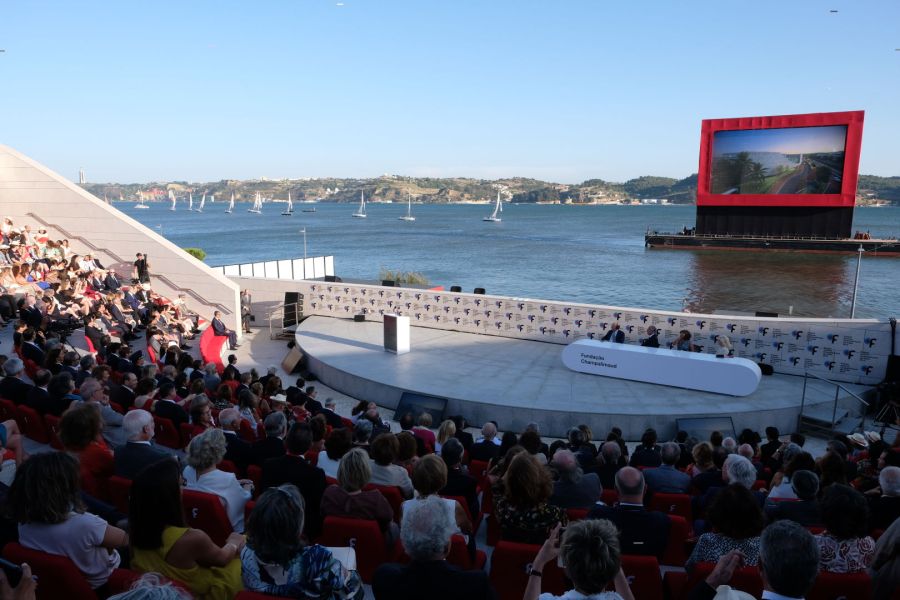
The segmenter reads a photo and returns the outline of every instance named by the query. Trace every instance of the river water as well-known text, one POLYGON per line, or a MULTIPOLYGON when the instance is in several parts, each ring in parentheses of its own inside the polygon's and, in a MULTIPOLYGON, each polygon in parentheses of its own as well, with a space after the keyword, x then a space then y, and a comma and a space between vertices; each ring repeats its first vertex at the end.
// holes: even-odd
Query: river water
MULTIPOLYGON (((695 223, 694 206, 600 206, 522 205, 505 206, 501 223, 482 222, 492 209, 484 205, 413 205, 414 223, 397 220, 407 211, 404 204, 369 204, 366 220, 351 217, 357 206, 345 204, 317 204, 315 213, 300 212, 300 204, 292 217, 281 216, 282 204, 266 204, 261 215, 248 213, 249 204, 238 204, 233 214, 224 214, 225 203, 208 204, 204 212, 170 211, 167 203, 153 203, 148 210, 136 210, 127 201, 114 206, 181 246, 202 247, 209 265, 218 265, 303 257, 303 236, 299 229, 306 228, 308 256, 334 255, 336 275, 349 279, 377 280, 380 268, 422 272, 433 285, 460 285, 465 292, 481 286, 490 294, 668 310, 765 312, 817 317, 849 317, 857 260, 856 256, 750 252, 645 249, 642 238, 648 227, 661 231, 675 231, 695 223)), ((900 314, 900 258, 862 256, 856 316, 882 318, 900 314)), ((873 237, 900 236, 900 207, 857 208, 853 230, 870 231, 873 237)))

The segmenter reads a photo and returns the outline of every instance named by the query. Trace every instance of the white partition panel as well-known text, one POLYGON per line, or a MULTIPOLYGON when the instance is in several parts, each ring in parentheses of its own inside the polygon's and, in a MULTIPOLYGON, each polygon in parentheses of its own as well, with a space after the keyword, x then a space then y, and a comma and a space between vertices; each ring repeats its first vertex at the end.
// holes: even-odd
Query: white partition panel
POLYGON ((268 261, 264 263, 265 278, 278 278, 278 265, 277 261, 268 261))
POLYGON ((265 277, 265 272, 264 263, 259 262, 257 263, 253 263, 253 277, 265 277))
POLYGON ((304 279, 311 279, 315 277, 314 268, 314 258, 305 258, 304 261, 304 279))
POLYGON ((240 264, 239 267, 241 277, 252 277, 254 276, 252 264, 240 264))
POLYGON ((291 260, 277 260, 278 274, 278 278, 288 280, 294 279, 291 260))
POLYGON ((313 257, 313 270, 315 278, 320 278, 325 276, 325 261, 324 257, 313 257))
POLYGON ((229 276, 236 276, 240 275, 240 265, 231 265, 223 267, 223 271, 224 275, 229 276))
POLYGON ((305 279, 304 268, 304 259, 295 259, 292 261, 293 271, 293 275, 295 280, 300 280, 305 279))
POLYGON ((325 276, 335 276, 334 265, 334 256, 325 256, 325 276))

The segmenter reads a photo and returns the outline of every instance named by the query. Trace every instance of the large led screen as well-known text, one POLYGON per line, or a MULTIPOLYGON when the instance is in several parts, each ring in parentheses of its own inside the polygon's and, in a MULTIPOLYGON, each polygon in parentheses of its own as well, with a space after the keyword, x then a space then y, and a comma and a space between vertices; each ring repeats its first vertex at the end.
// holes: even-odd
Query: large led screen
POLYGON ((842 185, 847 126, 836 126, 720 131, 715 132, 713 137, 710 188, 711 194, 840 194, 842 185))

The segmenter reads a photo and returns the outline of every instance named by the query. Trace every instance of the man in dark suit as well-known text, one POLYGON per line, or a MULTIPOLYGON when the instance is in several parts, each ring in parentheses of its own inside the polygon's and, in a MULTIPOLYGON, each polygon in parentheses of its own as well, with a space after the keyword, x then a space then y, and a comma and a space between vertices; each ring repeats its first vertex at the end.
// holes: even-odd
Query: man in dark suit
POLYGON ((713 450, 713 458, 714 468, 697 475, 692 479, 692 485, 704 495, 711 487, 723 487, 722 470, 724 463, 728 456, 728 452, 721 447, 718 447, 713 450))
POLYGON ((221 312, 217 310, 214 312, 214 316, 211 322, 211 326, 213 329, 215 336, 227 336, 229 343, 229 349, 233 350, 238 347, 236 334, 234 331, 227 328, 221 318, 221 312))
POLYGON ((822 524, 821 510, 816 498, 819 487, 819 480, 815 473, 805 470, 797 470, 791 477, 791 488, 798 497, 798 501, 769 502, 766 508, 766 514, 770 522, 785 519, 793 521, 805 527, 816 526, 822 524))
POLYGON ((10 400, 16 404, 21 404, 25 402, 31 389, 33 386, 21 379, 24 375, 24 364, 22 360, 14 356, 7 360, 3 366, 6 376, 0 382, 0 397, 10 400))
POLYGON ((25 297, 24 302, 19 311, 20 319, 26 323, 30 327, 36 329, 40 329, 42 325, 44 316, 40 309, 36 306, 36 298, 34 294, 28 293, 25 297))
POLYGON ((441 448, 441 457, 447 465, 447 484, 438 493, 443 496, 459 496, 465 498, 470 514, 474 519, 479 513, 479 505, 477 495, 477 480, 462 470, 461 461, 464 449, 461 442, 455 438, 451 438, 444 443, 441 448))
POLYGON ((261 486, 263 490, 288 483, 296 486, 303 496, 305 503, 305 514, 304 531, 308 537, 313 538, 321 531, 321 520, 319 508, 326 484, 324 471, 309 464, 304 455, 309 449, 312 443, 312 434, 308 423, 295 422, 291 427, 284 441, 286 451, 284 455, 266 460, 262 467, 262 477, 261 486))
POLYGON ((605 518, 613 522, 621 533, 620 542, 622 553, 654 556, 661 558, 667 546, 670 527, 670 521, 667 515, 657 511, 649 511, 642 505, 646 488, 642 472, 632 467, 624 467, 616 474, 615 483, 620 499, 615 506, 600 505, 589 511, 588 518, 605 518))
POLYGON ((235 407, 222 410, 219 414, 219 423, 225 435, 227 447, 224 459, 232 461, 241 473, 245 472, 247 466, 253 462, 253 455, 252 446, 239 436, 240 425, 242 418, 239 412, 235 407))
POLYGON ((283 440, 287 431, 287 420, 283 412, 276 411, 268 414, 264 422, 266 434, 265 438, 254 443, 252 447, 253 455, 253 463, 261 467, 266 460, 284 455, 285 449, 283 440))
POLYGON ((600 481, 603 489, 613 489, 615 486, 615 477, 617 473, 625 464, 622 454, 621 446, 615 441, 607 441, 601 447, 600 457, 603 461, 598 461, 598 465, 593 470, 600 477, 600 481))
POLYGON ((457 415, 449 418, 454 422, 456 429, 454 437, 460 441, 466 451, 470 451, 474 441, 473 435, 465 430, 467 424, 465 420, 462 416, 457 415))
POLYGON ((111 291, 117 291, 121 287, 121 283, 118 278, 114 270, 109 270, 104 278, 103 283, 106 288, 111 291))
POLYGON ((413 561, 406 565, 387 563, 382 565, 376 570, 373 581, 373 590, 376 600, 455 600, 461 598, 468 600, 494 600, 496 596, 485 571, 478 570, 466 571, 451 565, 445 560, 449 546, 450 538, 456 527, 439 497, 432 495, 419 502, 413 502, 404 512, 401 538, 405 551, 413 561))
POLYGON ((25 359, 33 361, 37 366, 44 366, 45 358, 45 354, 43 350, 36 342, 36 332, 34 328, 28 326, 22 334, 22 344, 21 348, 22 354, 25 359))
POLYGON ((681 454, 679 445, 673 441, 662 444, 660 455, 663 464, 656 468, 647 469, 643 473, 650 493, 665 493, 684 494, 688 493, 691 483, 691 477, 687 474, 676 469, 675 465, 681 454))
POLYGON ((151 414, 144 410, 137 409, 127 412, 123 419, 122 426, 127 437, 126 443, 115 449, 114 464, 115 474, 126 479, 133 479, 142 469, 163 459, 173 459, 173 455, 152 444, 152 440, 155 432, 155 424, 151 414))
MULTIPOLYGON (((879 475, 879 480, 881 495, 870 498, 870 509, 871 529, 887 529, 900 515, 900 466, 884 466, 879 475)), ((891 450, 888 451, 889 460, 897 460, 891 456, 891 450)))
POLYGON ((157 416, 170 419, 175 427, 176 431, 180 431, 180 425, 189 421, 189 417, 186 411, 176 403, 175 385, 171 384, 167 384, 159 387, 158 400, 154 407, 154 411, 157 416))
POLYGON ((47 387, 52 377, 51 371, 44 369, 39 369, 34 378, 34 384, 29 391, 24 403, 41 414, 43 414, 43 409, 47 404, 49 400, 49 394, 47 387))
POLYGON ((110 395, 111 401, 116 403, 126 410, 131 407, 134 403, 136 395, 135 391, 138 379, 134 373, 130 372, 123 375, 121 385, 115 386, 112 390, 110 395))
POLYGON ((771 467, 771 461, 776 451, 781 447, 781 443, 779 440, 780 432, 776 427, 770 426, 765 428, 765 432, 767 443, 760 445, 760 457, 763 464, 771 467))
POLYGON ((489 462, 499 455, 499 445, 494 442, 497 434, 497 427, 492 422, 488 422, 483 425, 482 432, 483 439, 473 444, 469 452, 470 460, 475 460, 489 462))
POLYGON ((334 399, 329 397, 325 401, 324 408, 319 412, 325 417, 327 425, 329 425, 334 429, 345 427, 341 416, 336 413, 336 403, 334 399))
POLYGON ((625 343, 625 335, 623 331, 622 331, 618 322, 616 322, 611 325, 610 329, 601 339, 601 341, 604 341, 616 343, 625 343))
POLYGON ((226 375, 230 375, 235 381, 239 381, 241 373, 240 372, 235 365, 237 361, 236 355, 230 354, 227 358, 227 364, 224 368, 222 378, 227 379, 226 375))

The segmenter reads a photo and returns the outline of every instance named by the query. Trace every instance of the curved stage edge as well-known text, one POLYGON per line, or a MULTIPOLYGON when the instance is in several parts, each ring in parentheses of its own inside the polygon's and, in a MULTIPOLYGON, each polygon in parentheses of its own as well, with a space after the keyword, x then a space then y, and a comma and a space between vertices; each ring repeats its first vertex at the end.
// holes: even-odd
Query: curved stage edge
MULTIPOLYGON (((411 353, 396 355, 383 350, 383 324, 378 322, 315 316, 303 320, 294 336, 306 359, 307 369, 327 386, 355 398, 368 400, 395 410, 404 391, 447 398, 447 415, 461 414, 475 427, 488 420, 497 420, 501 430, 522 431, 529 422, 539 422, 543 436, 564 437, 569 427, 586 422, 599 438, 613 426, 622 428, 625 439, 637 440, 648 426, 656 429, 661 439, 670 439, 676 432, 675 418, 732 417, 736 432, 746 427, 759 431, 772 424, 784 433, 795 431, 799 414, 804 378, 782 374, 764 377, 756 391, 747 397, 735 397, 578 373, 565 368, 560 358, 564 345, 418 327, 410 327, 411 353)), ((834 391, 817 382, 807 389, 807 403, 832 402, 834 391)), ((866 386, 848 386, 858 393, 866 386)))

